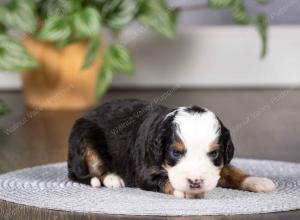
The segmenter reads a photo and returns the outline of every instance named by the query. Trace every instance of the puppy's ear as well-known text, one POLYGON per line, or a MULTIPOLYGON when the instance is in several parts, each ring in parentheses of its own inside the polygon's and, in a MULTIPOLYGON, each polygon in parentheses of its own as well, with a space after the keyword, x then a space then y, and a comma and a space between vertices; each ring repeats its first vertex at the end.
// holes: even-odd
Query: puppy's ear
POLYGON ((233 144, 230 132, 230 130, 226 128, 220 119, 218 117, 219 124, 220 122, 221 135, 219 141, 219 143, 222 147, 222 151, 223 161, 224 165, 229 164, 231 161, 233 157, 234 153, 234 149, 235 149, 233 144))
POLYGON ((172 122, 174 117, 172 116, 171 116, 166 119, 163 119, 159 125, 158 125, 156 134, 157 134, 155 139, 154 146, 151 150, 155 149, 155 158, 161 163, 165 160, 166 150, 169 148, 167 148, 172 142, 174 134, 175 126, 172 122))
POLYGON ((225 148, 223 154, 224 161, 224 165, 229 164, 233 157, 234 153, 234 147, 229 131, 228 132, 226 136, 225 142, 225 146, 224 146, 225 148))
POLYGON ((163 159, 163 155, 164 151, 163 146, 163 141, 164 137, 162 132, 159 132, 156 136, 154 140, 154 142, 152 148, 151 148, 154 160, 157 162, 162 163, 163 159))

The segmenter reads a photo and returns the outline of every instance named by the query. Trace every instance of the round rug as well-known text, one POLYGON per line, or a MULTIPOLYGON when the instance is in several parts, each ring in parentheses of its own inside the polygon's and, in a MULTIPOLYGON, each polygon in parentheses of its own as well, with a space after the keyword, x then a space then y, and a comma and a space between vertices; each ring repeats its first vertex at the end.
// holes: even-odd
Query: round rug
POLYGON ((251 174, 257 176, 269 177, 276 183, 277 189, 275 192, 267 193, 255 193, 236 190, 217 188, 208 193, 204 199, 194 199, 190 200, 175 198, 173 196, 130 188, 117 189, 97 188, 93 188, 87 185, 76 183, 69 180, 68 181, 66 163, 53 164, 24 169, 4 174, 0 176, 0 199, 20 204, 49 209, 80 212, 88 212, 106 214, 145 215, 172 216, 209 215, 225 215, 242 214, 265 213, 300 209, 300 164, 281 162, 260 160, 240 159, 234 159, 233 164, 241 168, 251 174))

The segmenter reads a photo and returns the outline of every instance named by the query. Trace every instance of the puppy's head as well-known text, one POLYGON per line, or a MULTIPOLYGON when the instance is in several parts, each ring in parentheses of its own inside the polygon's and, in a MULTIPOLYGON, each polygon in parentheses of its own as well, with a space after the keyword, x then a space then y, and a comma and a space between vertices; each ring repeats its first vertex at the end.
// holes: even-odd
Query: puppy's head
POLYGON ((229 131, 222 123, 214 113, 206 109, 195 106, 191 107, 181 107, 168 114, 165 119, 164 154, 164 167, 168 173, 169 179, 173 187, 177 190, 195 194, 207 192, 215 188, 220 177, 220 171, 222 166, 229 163, 233 156, 234 148, 229 131))

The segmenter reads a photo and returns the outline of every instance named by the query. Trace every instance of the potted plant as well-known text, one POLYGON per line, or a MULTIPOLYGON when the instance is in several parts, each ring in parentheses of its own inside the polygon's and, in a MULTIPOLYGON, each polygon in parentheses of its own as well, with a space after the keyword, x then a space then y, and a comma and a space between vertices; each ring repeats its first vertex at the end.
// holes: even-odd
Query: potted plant
MULTIPOLYGON (((122 44, 113 42, 109 44, 102 38, 101 31, 104 27, 109 29, 113 35, 117 36, 126 25, 133 21, 137 21, 171 39, 175 34, 176 24, 178 13, 182 8, 170 8, 165 0, 25 0, 11 0, 0 4, 0 69, 8 71, 22 71, 24 97, 27 105, 31 107, 46 109, 71 109, 86 108, 95 104, 97 99, 106 92, 112 80, 114 72, 129 74, 133 73, 133 62, 128 50, 122 44)), ((204 6, 216 9, 226 8, 230 10, 234 21, 240 24, 250 24, 253 20, 245 8, 243 0, 208 0, 204 6)), ((263 44, 262 56, 266 50, 266 16, 259 14, 254 20, 257 25, 263 44)), ((256 2, 265 3, 265 1, 259 0, 256 2)))

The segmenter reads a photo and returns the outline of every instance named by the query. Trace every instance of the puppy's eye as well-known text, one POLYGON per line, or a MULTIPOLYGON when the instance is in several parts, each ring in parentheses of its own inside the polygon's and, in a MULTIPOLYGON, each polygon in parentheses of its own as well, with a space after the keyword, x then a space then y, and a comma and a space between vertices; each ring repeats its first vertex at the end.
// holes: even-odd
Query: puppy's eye
POLYGON ((219 156, 219 150, 215 150, 209 153, 208 154, 210 158, 214 160, 218 158, 219 156))
POLYGON ((172 149, 171 152, 171 156, 175 159, 180 159, 182 156, 182 152, 179 151, 175 149, 172 149))

